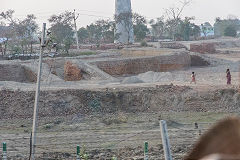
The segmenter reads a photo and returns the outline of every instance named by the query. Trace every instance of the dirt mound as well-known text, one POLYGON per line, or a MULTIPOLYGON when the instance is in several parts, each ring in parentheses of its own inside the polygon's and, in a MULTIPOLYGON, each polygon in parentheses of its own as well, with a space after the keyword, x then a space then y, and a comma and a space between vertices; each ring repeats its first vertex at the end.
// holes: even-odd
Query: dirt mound
POLYGON ((37 77, 36 74, 29 69, 23 66, 19 65, 4 65, 0 64, 0 81, 12 81, 24 83, 36 82, 37 77))
POLYGON ((154 72, 150 71, 142 74, 139 74, 137 77, 141 80, 146 83, 152 83, 164 81, 168 81, 168 80, 172 79, 173 75, 169 72, 154 72))
POLYGON ((122 83, 123 84, 127 84, 140 83, 145 83, 136 76, 131 76, 133 77, 128 77, 123 80, 122 83))
MULTIPOLYGON (((184 87, 169 85, 159 86, 155 88, 134 88, 99 90, 101 91, 76 90, 45 91, 41 92, 40 99, 39 116, 42 117, 64 116, 77 114, 108 113, 114 113, 118 111, 129 112, 167 111, 189 111, 196 112, 200 111, 205 112, 239 112, 240 100, 240 96, 238 91, 233 89, 227 89, 214 91, 198 92, 193 90, 188 87, 184 87)), ((12 91, 4 90, 0 92, 0 118, 32 118, 34 99, 34 92, 12 91)))

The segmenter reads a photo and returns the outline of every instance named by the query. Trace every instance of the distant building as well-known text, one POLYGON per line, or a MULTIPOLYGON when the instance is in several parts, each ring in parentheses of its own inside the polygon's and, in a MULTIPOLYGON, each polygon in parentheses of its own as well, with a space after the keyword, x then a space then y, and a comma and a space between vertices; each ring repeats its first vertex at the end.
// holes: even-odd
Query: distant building
POLYGON ((240 20, 238 19, 228 19, 220 20, 222 19, 217 19, 214 25, 214 31, 215 36, 224 36, 224 32, 227 27, 230 26, 234 26, 237 31, 238 35, 240 32, 240 20))
POLYGON ((214 32, 214 27, 208 22, 204 22, 206 23, 202 24, 199 26, 201 31, 200 35, 201 37, 205 37, 214 36, 215 35, 214 32))

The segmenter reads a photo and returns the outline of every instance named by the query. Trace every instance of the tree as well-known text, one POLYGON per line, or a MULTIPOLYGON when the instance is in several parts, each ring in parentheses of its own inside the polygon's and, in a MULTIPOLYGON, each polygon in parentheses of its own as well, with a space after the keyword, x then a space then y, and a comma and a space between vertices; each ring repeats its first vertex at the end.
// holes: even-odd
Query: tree
POLYGON ((133 35, 131 35, 133 27, 133 21, 132 23, 133 13, 131 12, 124 12, 126 13, 121 13, 118 15, 114 15, 114 19, 117 25, 118 23, 123 25, 127 34, 127 43, 130 44, 131 36, 133 35))
POLYGON ((96 26, 97 30, 97 37, 100 38, 100 42, 106 43, 110 43, 114 42, 114 35, 115 23, 113 21, 107 20, 99 20, 97 21, 96 21, 94 25, 96 26))
POLYGON ((138 25, 134 25, 134 34, 136 38, 136 41, 141 41, 145 39, 147 34, 149 31, 149 30, 146 25, 142 24, 136 24, 138 25))
POLYGON ((80 41, 82 43, 97 43, 95 44, 104 43, 113 43, 115 38, 114 32, 115 28, 115 24, 113 21, 107 20, 97 20, 97 21, 89 25, 85 28, 84 27, 80 28, 78 32, 80 41))
POLYGON ((52 32, 51 37, 52 40, 58 44, 57 46, 58 48, 57 50, 61 48, 62 48, 67 54, 69 50, 71 45, 73 44, 73 34, 74 36, 72 20, 73 20, 73 13, 68 11, 65 12, 58 15, 52 15, 49 19, 50 24, 51 26, 49 30, 52 32))
POLYGON ((78 31, 78 38, 80 43, 87 43, 88 42, 89 34, 87 29, 83 27, 81 27, 78 31))
POLYGON ((152 34, 154 38, 161 39, 159 38, 163 37, 164 32, 165 28, 164 18, 162 16, 161 18, 157 18, 157 19, 156 21, 152 19, 150 22, 150 23, 152 30, 152 34))
POLYGON ((199 38, 201 30, 199 26, 194 24, 191 24, 192 31, 191 32, 191 36, 195 37, 194 38, 194 40, 196 40, 198 36, 199 38))
POLYGON ((166 15, 168 18, 168 19, 166 23, 167 28, 169 32, 169 36, 173 38, 174 40, 175 38, 176 33, 177 35, 176 31, 177 33, 177 28, 180 23, 181 17, 184 10, 191 2, 191 0, 183 0, 185 1, 180 1, 181 5, 178 7, 171 7, 167 9, 165 9, 166 15))
POLYGON ((223 36, 225 35, 225 31, 227 27, 231 26, 235 28, 235 30, 240 30, 240 20, 238 19, 216 19, 216 21, 214 25, 214 31, 216 36, 223 36))
POLYGON ((234 26, 231 25, 229 26, 224 30, 224 34, 225 36, 236 37, 237 35, 237 31, 234 26))
POLYGON ((145 17, 142 16, 136 13, 133 14, 133 18, 132 23, 133 21, 134 34, 136 38, 136 41, 141 41, 145 39, 147 34, 149 31, 149 29, 148 29, 146 24, 147 22, 145 18, 145 17))
POLYGON ((207 37, 209 33, 213 32, 211 24, 208 22, 203 23, 205 24, 201 24, 201 30, 205 37, 207 37))
POLYGON ((128 45, 130 42, 131 35, 132 29, 133 29, 135 37, 136 36, 136 41, 140 41, 144 39, 149 31, 147 27, 147 23, 146 18, 137 13, 128 12, 126 13, 120 13, 119 15, 115 15, 115 21, 116 23, 120 23, 124 26, 127 33, 128 45))
POLYGON ((36 18, 33 14, 27 15, 26 19, 20 20, 13 17, 14 12, 13 10, 9 10, 5 12, 1 12, 0 17, 9 23, 7 27, 9 32, 4 35, 9 39, 11 39, 11 44, 13 48, 20 48, 17 46, 21 46, 21 48, 20 52, 24 53, 28 52, 29 47, 31 51, 29 52, 33 52, 33 50, 32 46, 34 42, 35 38, 35 35, 38 29, 38 26, 36 22, 36 18))
POLYGON ((30 51, 32 54, 33 50, 33 43, 36 41, 35 34, 36 33, 38 29, 38 25, 35 20, 36 20, 36 17, 32 14, 28 15, 27 15, 26 19, 23 20, 20 24, 21 24, 23 28, 22 27, 22 31, 20 30, 19 34, 20 36, 23 32, 25 34, 23 35, 22 36, 24 40, 28 46, 28 49, 30 45, 30 51))

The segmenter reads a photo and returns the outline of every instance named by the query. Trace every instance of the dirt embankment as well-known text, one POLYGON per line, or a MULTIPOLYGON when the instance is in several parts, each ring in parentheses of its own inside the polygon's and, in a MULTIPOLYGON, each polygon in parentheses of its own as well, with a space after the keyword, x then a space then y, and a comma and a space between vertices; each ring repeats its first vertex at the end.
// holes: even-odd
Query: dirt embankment
POLYGON ((4 65, 0 64, 0 81, 13 81, 26 83, 35 82, 37 78, 35 73, 34 73, 29 69, 20 65, 4 65))
MULTIPOLYGON (((114 89, 105 89, 97 91, 79 90, 45 91, 41 93, 40 100, 39 115, 40 117, 57 116, 63 116, 77 114, 106 113, 111 113, 119 111, 128 112, 137 112, 160 111, 198 111, 205 112, 209 111, 214 112, 239 112, 240 100, 240 95, 236 89, 222 89, 214 91, 199 92, 187 87, 174 86, 170 85, 158 86, 156 88, 114 89)), ((0 92, 0 115, 1 119, 6 118, 27 118, 32 117, 34 100, 34 92, 12 91, 4 90, 0 92)))

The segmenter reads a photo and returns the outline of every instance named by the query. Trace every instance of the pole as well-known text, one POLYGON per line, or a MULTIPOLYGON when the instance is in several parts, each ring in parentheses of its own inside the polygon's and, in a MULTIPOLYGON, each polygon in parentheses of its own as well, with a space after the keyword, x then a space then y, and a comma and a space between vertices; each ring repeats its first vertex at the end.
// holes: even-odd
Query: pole
POLYGON ((160 122, 160 127, 162 140, 164 152, 165 160, 172 160, 171 152, 170 147, 169 139, 167 130, 167 126, 166 121, 162 120, 160 122))
POLYGON ((80 157, 80 147, 81 146, 77 145, 77 156, 76 160, 81 160, 80 157))
POLYGON ((2 158, 3 160, 7 160, 7 147, 5 142, 3 142, 3 151, 2 158))
POLYGON ((77 29, 76 20, 78 19, 78 15, 76 18, 75 12, 75 8, 74 11, 74 15, 73 16, 74 22, 75 34, 76 38, 77 50, 79 50, 79 46, 78 37, 77 29))
POLYGON ((148 142, 145 142, 144 145, 144 160, 148 160, 149 158, 149 153, 148 146, 148 142))
POLYGON ((37 81, 37 85, 36 89, 35 98, 34 111, 33 118, 32 135, 32 151, 31 156, 32 160, 36 159, 35 158, 34 156, 35 154, 36 135, 37 123, 38 107, 39 98, 40 88, 41 73, 42 65, 42 56, 45 43, 45 37, 46 23, 43 23, 42 33, 41 40, 40 48, 39 63, 38 74, 37 81))

